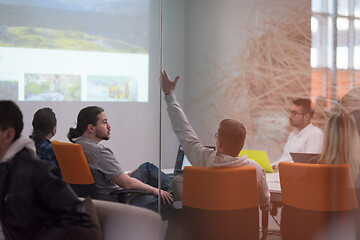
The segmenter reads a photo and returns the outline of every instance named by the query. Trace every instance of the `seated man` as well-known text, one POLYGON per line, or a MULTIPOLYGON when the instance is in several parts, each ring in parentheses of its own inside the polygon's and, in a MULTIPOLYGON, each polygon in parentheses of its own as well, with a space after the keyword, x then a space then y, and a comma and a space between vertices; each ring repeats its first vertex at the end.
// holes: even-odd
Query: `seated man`
MULTIPOLYGON (((196 134, 187 119, 183 111, 176 100, 174 92, 178 78, 178 75, 173 82, 169 77, 165 70, 162 74, 161 88, 165 94, 165 100, 167 104, 167 109, 173 129, 190 162, 193 166, 214 167, 227 167, 250 166, 255 166, 257 174, 259 198, 259 204, 261 209, 268 212, 271 208, 270 201, 270 194, 266 180, 265 170, 255 161, 249 159, 245 156, 238 156, 244 145, 246 134, 245 127, 239 121, 232 119, 228 119, 222 120, 219 126, 217 134, 217 140, 216 144, 217 150, 216 152, 203 146, 200 142, 196 134)), ((174 181, 173 188, 174 193, 177 192, 178 198, 181 198, 182 190, 182 181, 181 177, 178 177, 178 181, 174 181)))
POLYGON ((31 137, 35 142, 36 152, 39 158, 53 163, 59 166, 54 152, 51 143, 51 138, 55 135, 57 122, 54 112, 49 108, 42 108, 37 111, 34 115, 32 123, 33 131, 31 137))
MULTIPOLYGON (((98 142, 110 139, 110 130, 111 128, 106 115, 102 108, 95 106, 91 106, 82 109, 79 113, 77 119, 77 127, 69 129, 68 137, 70 141, 81 145, 94 177, 98 197, 102 200, 114 201, 118 201, 117 196, 109 196, 110 192, 119 189, 135 189, 152 195, 140 195, 131 199, 130 204, 151 209, 155 211, 158 209, 157 198, 159 191, 157 188, 158 180, 158 168, 152 164, 148 163, 144 163, 137 169, 128 174, 125 173, 111 150, 98 142)), ((162 182, 161 187, 161 197, 164 204, 171 204, 173 200, 171 195, 168 191, 171 183, 171 179, 166 174, 162 173, 161 178, 162 182)))
MULTIPOLYGON (((35 239, 54 239, 56 240, 65 239, 69 240, 72 232, 79 226, 90 228, 92 223, 89 215, 85 212, 82 204, 66 182, 61 179, 59 169, 55 166, 47 162, 38 160, 36 156, 34 142, 27 138, 20 136, 23 128, 23 117, 21 112, 17 105, 11 101, 0 101, 0 210, 0 222, 6 239, 28 240, 35 239)), ((4 239, 1 235, 0 239, 4 239)))
POLYGON ((322 131, 317 127, 313 125, 310 121, 314 113, 314 112, 311 108, 311 101, 308 99, 297 99, 294 100, 288 115, 289 121, 291 126, 295 128, 290 134, 287 140, 282 156, 277 161, 272 163, 273 164, 273 168, 277 169, 278 163, 284 161, 293 161, 290 154, 291 152, 296 153, 314 153, 319 154, 322 150, 323 140, 324 136, 322 131))

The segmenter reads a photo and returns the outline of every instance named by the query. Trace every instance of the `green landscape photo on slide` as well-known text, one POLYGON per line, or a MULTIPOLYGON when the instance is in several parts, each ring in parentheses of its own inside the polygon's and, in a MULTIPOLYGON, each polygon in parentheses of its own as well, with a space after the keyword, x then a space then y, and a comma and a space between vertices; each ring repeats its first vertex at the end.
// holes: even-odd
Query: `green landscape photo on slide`
POLYGON ((81 101, 81 77, 78 75, 49 74, 48 74, 25 74, 25 100, 32 101, 81 101))
POLYGON ((6 37, 0 37, 0 46, 3 47, 36 48, 45 49, 56 49, 69 50, 90 51, 115 52, 128 53, 147 53, 147 50, 141 47, 119 40, 90 34, 73 30, 58 30, 47 28, 27 27, 21 26, 11 27, 1 26, 1 30, 6 37))
POLYGON ((137 101, 137 84, 135 80, 130 76, 88 76, 87 81, 87 92, 86 101, 117 101, 122 102, 133 101, 137 101))
POLYGON ((18 98, 18 82, 13 80, 0 80, 0 99, 6 99, 16 101, 18 98))

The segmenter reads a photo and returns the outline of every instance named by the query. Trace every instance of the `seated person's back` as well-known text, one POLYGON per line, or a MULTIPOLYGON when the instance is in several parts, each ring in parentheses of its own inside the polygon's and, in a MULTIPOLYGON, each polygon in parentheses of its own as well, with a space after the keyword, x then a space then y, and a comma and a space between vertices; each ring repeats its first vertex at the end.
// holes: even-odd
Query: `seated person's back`
POLYGON ((40 161, 36 156, 34 142, 27 138, 22 137, 21 134, 23 127, 22 113, 15 103, 8 101, 0 101, 0 200, 0 222, 3 228, 6 239, 15 239, 19 240, 26 239, 67 239, 69 233, 77 227, 91 227, 91 222, 90 217, 83 209, 82 204, 66 182, 62 180, 59 169, 56 166, 45 161, 40 161))
MULTIPOLYGON (((318 163, 327 164, 349 164, 354 183, 355 191, 359 207, 360 205, 360 141, 355 122, 353 116, 345 112, 340 112, 338 113, 333 113, 328 120, 325 127, 324 144, 321 156, 318 163)), ((354 226, 357 232, 357 239, 360 239, 360 230, 358 224, 360 220, 360 209, 358 208, 355 212, 354 226)))
MULTIPOLYGON (((165 95, 165 100, 167 104, 167 108, 173 129, 190 162, 193 166, 214 167, 227 167, 250 166, 255 166, 257 174, 259 198, 259 203, 262 210, 271 210, 270 199, 270 194, 267 185, 265 171, 259 164, 254 161, 249 159, 245 156, 238 156, 244 145, 246 134, 245 127, 239 121, 232 119, 224 119, 219 125, 218 131, 216 135, 216 152, 203 146, 200 142, 195 132, 188 121, 184 113, 176 100, 174 91, 178 77, 172 82, 165 71, 162 73, 162 88, 165 95)), ((182 189, 182 182, 181 175, 178 175, 173 182, 173 190, 176 198, 181 199, 182 189)))
POLYGON ((32 122, 33 130, 31 137, 35 142, 36 150, 37 154, 39 158, 46 161, 51 162, 59 166, 54 152, 50 140, 55 135, 56 131, 57 122, 56 117, 52 109, 48 108, 42 108, 37 111, 34 115, 32 122))

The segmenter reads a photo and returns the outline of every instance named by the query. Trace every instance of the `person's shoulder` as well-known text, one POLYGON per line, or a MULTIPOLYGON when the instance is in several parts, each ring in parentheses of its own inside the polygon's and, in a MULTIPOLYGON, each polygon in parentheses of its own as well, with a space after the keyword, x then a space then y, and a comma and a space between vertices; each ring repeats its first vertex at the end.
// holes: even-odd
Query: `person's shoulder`
POLYGON ((287 141, 289 141, 293 135, 295 135, 299 133, 300 132, 296 129, 298 128, 295 128, 291 130, 288 136, 287 141))
POLYGON ((113 157, 114 153, 113 152, 110 148, 99 143, 99 144, 94 143, 96 142, 89 141, 89 142, 84 144, 84 145, 81 144, 84 151, 91 153, 95 157, 103 156, 105 155, 108 157, 113 157))
POLYGON ((40 175, 35 173, 37 173, 48 172, 51 168, 55 167, 55 165, 51 163, 46 161, 42 161, 35 155, 27 149, 25 148, 24 148, 18 152, 14 157, 12 160, 12 164, 18 166, 20 171, 25 175, 40 175))
POLYGON ((35 143, 36 149, 39 150, 47 150, 51 149, 52 151, 52 146, 50 141, 46 139, 45 140, 35 143))
POLYGON ((99 153, 112 154, 113 154, 113 151, 108 147, 101 144, 98 144, 98 149, 99 153))
POLYGON ((93 141, 92 140, 85 137, 81 137, 74 143, 81 145, 81 146, 84 151, 90 151, 92 152, 97 150, 95 149, 99 149, 101 148, 100 144, 98 144, 93 141))
POLYGON ((39 161, 39 160, 35 154, 27 149, 28 148, 23 148, 18 152, 17 152, 13 159, 14 160, 20 159, 22 160, 31 161, 35 161, 35 162, 39 161))
POLYGON ((238 158, 241 159, 244 163, 243 167, 244 166, 252 167, 253 166, 257 168, 258 169, 263 169, 257 162, 251 159, 249 159, 246 155, 238 158))
POLYGON ((311 123, 310 122, 311 129, 310 129, 312 134, 321 135, 323 135, 323 131, 319 128, 311 123))

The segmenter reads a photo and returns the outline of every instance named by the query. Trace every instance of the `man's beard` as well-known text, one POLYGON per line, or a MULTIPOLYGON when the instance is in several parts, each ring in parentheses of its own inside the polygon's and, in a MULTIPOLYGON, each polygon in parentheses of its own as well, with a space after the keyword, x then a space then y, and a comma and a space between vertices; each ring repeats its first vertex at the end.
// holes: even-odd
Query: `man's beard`
POLYGON ((110 138, 111 137, 107 134, 102 134, 96 133, 96 137, 103 140, 109 140, 110 138))

